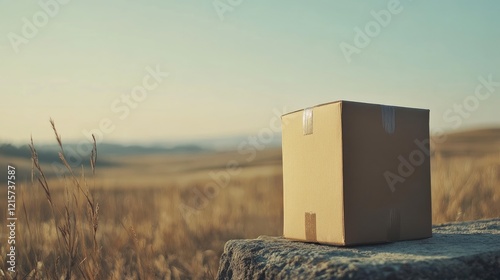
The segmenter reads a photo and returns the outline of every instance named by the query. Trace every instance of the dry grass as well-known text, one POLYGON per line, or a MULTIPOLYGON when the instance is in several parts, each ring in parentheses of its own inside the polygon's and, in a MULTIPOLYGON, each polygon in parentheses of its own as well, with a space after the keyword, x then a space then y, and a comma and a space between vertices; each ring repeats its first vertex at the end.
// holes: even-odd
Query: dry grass
MULTIPOLYGON (((43 170, 51 166, 39 166, 36 162, 36 150, 34 156, 35 183, 19 182, 21 191, 18 195, 18 261, 17 274, 6 274, 5 256, 7 248, 3 238, 0 247, 0 278, 17 279, 210 279, 215 276, 224 243, 232 238, 254 238, 260 235, 282 235, 282 187, 280 153, 279 149, 260 151, 256 160, 247 163, 244 156, 233 153, 207 154, 184 156, 152 156, 140 158, 116 158, 123 165, 119 168, 98 168, 96 177, 90 169, 76 172, 68 168, 64 179, 44 178, 43 170), (210 172, 221 172, 228 160, 236 160, 244 166, 239 174, 231 176, 227 185, 220 189, 206 188, 211 181, 210 172)), ((435 152, 432 162, 433 222, 439 222, 500 217, 500 153, 494 145, 488 152, 471 155, 435 152)), ((6 206, 0 203, 0 212, 6 213, 6 206)), ((0 233, 5 237, 6 229, 2 226, 0 233)), ((60 158, 65 162, 63 150, 60 158)))
POLYGON ((444 141, 434 141, 434 155, 431 162, 432 180, 432 191, 433 223, 439 223, 453 221, 473 220, 487 218, 500 217, 500 129, 480 129, 473 131, 460 132, 447 135, 444 141))
MULTIPOLYGON (((190 186, 171 186, 120 190, 111 188, 93 190, 92 194, 99 203, 99 227, 97 233, 99 245, 99 263, 88 263, 88 266, 102 272, 98 278, 86 277, 73 266, 75 279, 182 279, 187 278, 200 279, 213 278, 217 270, 219 258, 226 240, 236 238, 254 238, 262 234, 281 235, 282 221, 281 188, 277 187, 281 182, 281 178, 277 175, 273 177, 257 177, 250 181, 234 179, 218 196, 207 202, 206 207, 198 201, 197 190, 201 190, 204 182, 195 182, 190 186), (184 204, 199 210, 194 211, 187 221, 183 219, 179 206, 184 204)), ((67 267, 60 263, 70 255, 66 250, 66 241, 62 242, 63 247, 60 251, 61 241, 55 226, 50 203, 44 200, 44 190, 36 186, 29 186, 21 196, 28 215, 19 219, 18 239, 25 242, 19 254, 23 258, 19 262, 19 279, 23 279, 26 275, 36 275, 43 279, 58 279, 67 273, 67 267)), ((50 196, 54 205, 66 208, 68 194, 64 188, 55 187, 50 196)), ((61 223, 68 225, 84 223, 87 218, 81 209, 71 208, 76 217, 69 222, 61 219, 61 223)), ((81 248, 73 258, 79 266, 87 263, 85 254, 81 248)), ((80 203, 85 201, 80 195, 75 202, 80 203)), ((2 246, 2 257, 6 255, 6 248, 2 246)), ((90 233, 82 231, 80 236, 90 233)))
MULTIPOLYGON (((66 169, 63 178, 46 178, 44 171, 52 167, 39 165, 36 149, 32 143, 34 182, 18 184, 18 210, 18 218, 17 246, 18 259, 17 274, 8 274, 4 257, 7 252, 6 241, 0 244, 0 278, 17 279, 213 279, 217 271, 219 258, 226 240, 234 238, 256 237, 262 234, 280 235, 282 226, 282 188, 280 168, 275 162, 280 153, 265 151, 253 163, 261 163, 254 166, 247 165, 237 176, 231 176, 229 182, 220 189, 207 188, 207 182, 213 181, 207 174, 226 170, 219 168, 232 159, 244 161, 244 156, 225 153, 214 155, 199 155, 194 158, 174 156, 163 162, 154 157, 142 160, 137 158, 126 167, 105 169, 103 178, 94 179, 96 154, 94 149, 91 159, 91 168, 86 176, 84 168, 77 173, 67 163, 60 137, 54 127, 57 141, 61 147, 60 158, 66 169), (167 167, 162 177, 160 169, 155 169, 162 164, 167 167), (186 175, 172 176, 179 173, 186 175)), ((126 163, 128 158, 119 158, 120 163, 126 163)), ((0 205, 0 211, 6 211, 5 205, 0 205)), ((3 227, 0 231, 3 237, 6 232, 3 227)))
POLYGON ((433 223, 440 223, 450 221, 458 221, 473 220, 487 218, 500 217, 500 153, 497 154, 487 155, 476 157, 466 157, 460 156, 444 158, 439 156, 434 159, 432 163, 432 189, 433 223))

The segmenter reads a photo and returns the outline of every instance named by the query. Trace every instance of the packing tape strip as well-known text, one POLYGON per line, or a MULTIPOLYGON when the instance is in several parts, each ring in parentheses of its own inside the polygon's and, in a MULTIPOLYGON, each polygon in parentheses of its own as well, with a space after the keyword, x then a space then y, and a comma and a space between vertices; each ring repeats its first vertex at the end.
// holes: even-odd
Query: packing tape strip
POLYGON ((389 242, 392 242, 400 240, 400 229, 401 225, 400 220, 400 214, 399 209, 395 208, 391 208, 389 211, 389 217, 387 234, 387 238, 389 242))
POLYGON ((315 242, 317 241, 316 226, 316 213, 312 212, 305 212, 305 230, 306 240, 315 242))
POLYGON ((304 109, 303 114, 303 133, 304 135, 308 135, 313 133, 313 108, 312 107, 304 109))
POLYGON ((381 108, 382 114, 382 124, 384 128, 384 129, 387 133, 392 134, 395 132, 395 108, 392 106, 383 106, 382 104, 381 108))

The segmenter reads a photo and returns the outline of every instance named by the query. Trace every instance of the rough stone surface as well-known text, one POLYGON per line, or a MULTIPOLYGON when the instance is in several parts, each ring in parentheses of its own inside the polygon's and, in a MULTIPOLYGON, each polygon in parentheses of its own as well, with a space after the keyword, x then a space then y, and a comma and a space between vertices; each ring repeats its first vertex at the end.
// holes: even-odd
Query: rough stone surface
POLYGON ((437 225, 433 227, 433 238, 368 246, 340 247, 291 241, 278 237, 270 237, 262 236, 253 240, 232 240, 227 242, 220 263, 218 279, 500 279, 500 219, 487 220, 437 225))

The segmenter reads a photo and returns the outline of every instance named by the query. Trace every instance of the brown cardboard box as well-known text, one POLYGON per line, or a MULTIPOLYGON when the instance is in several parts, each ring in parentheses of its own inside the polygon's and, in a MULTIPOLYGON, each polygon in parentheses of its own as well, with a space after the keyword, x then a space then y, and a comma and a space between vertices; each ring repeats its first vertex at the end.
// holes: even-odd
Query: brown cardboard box
POLYGON ((431 237, 431 198, 430 175, 429 126, 429 110, 378 105, 344 101, 337 101, 290 113, 282 116, 283 136, 284 216, 284 236, 291 239, 339 245, 350 245, 380 243, 431 237))

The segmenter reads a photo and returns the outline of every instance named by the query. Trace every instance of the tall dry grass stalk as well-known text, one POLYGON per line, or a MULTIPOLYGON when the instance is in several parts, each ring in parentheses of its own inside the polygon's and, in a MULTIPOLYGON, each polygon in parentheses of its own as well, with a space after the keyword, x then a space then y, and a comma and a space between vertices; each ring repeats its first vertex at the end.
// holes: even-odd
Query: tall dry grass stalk
MULTIPOLYGON (((87 184, 83 167, 80 179, 76 176, 66 157, 60 135, 57 130, 54 122, 51 118, 50 122, 60 148, 59 157, 66 169, 67 173, 58 175, 64 182, 64 200, 55 201, 49 184, 38 157, 38 153, 32 139, 30 145, 32 157, 32 178, 36 178, 39 186, 44 192, 50 211, 52 223, 56 229, 55 233, 57 240, 54 251, 43 257, 36 248, 32 248, 31 253, 27 257, 33 268, 26 277, 60 279, 99 279, 101 275, 100 263, 101 251, 97 235, 99 224, 99 205, 87 184)), ((23 210, 31 242, 30 246, 35 246, 38 235, 34 235, 31 229, 33 223, 39 225, 39 220, 32 218, 26 208, 26 203, 22 195, 23 210)), ((90 159, 92 172, 94 175, 97 158, 97 146, 94 138, 93 146, 90 159)), ((31 187, 35 187, 34 180, 31 187)))

